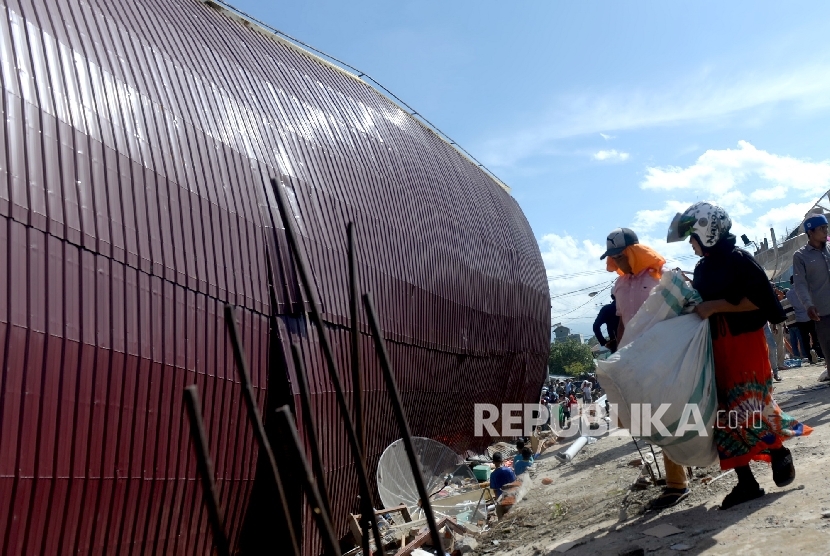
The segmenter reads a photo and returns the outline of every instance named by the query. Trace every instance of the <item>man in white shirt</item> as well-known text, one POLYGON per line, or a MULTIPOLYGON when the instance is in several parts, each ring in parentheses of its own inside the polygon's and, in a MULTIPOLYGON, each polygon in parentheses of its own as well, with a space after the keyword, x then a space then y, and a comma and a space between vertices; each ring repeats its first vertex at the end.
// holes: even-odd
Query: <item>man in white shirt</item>
POLYGON ((585 380, 582 384, 583 397, 583 401, 586 405, 592 403, 592 386, 589 380, 585 380))

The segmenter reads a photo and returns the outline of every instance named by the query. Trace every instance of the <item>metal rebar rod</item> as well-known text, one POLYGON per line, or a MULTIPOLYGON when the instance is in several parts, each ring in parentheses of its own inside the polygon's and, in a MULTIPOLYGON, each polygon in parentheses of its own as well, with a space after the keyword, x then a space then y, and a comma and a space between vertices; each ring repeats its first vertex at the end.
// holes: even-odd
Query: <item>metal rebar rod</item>
POLYGON ((305 423, 303 430, 311 453, 311 464, 313 472, 316 478, 317 488, 322 501, 323 508, 331 521, 331 510, 325 482, 325 478, 316 431, 316 426, 311 409, 311 398, 304 364, 298 346, 292 342, 290 347, 294 363, 300 394, 303 419, 305 423))
POLYGON ((424 514, 429 528, 434 548, 443 553, 443 546, 433 513, 423 477, 414 448, 411 433, 401 401, 396 381, 391 367, 391 363, 379 323, 371 294, 367 293, 363 295, 363 300, 386 384, 391 404, 397 420, 402 438, 407 454, 424 514))
MULTIPOLYGON (((363 414, 363 384, 360 361, 360 330, 359 321, 360 301, 355 228, 354 222, 349 222, 347 226, 348 260, 350 295, 349 301, 350 317, 351 364, 353 395, 353 410, 357 437, 365 463, 366 443, 363 414)), ((368 539, 369 517, 361 514, 360 524, 361 530, 362 547, 364 554, 369 555, 369 543, 368 539)))
POLYGON ((341 556, 338 540, 334 531, 313 477, 312 471, 305 456, 292 414, 287 406, 282 406, 276 410, 277 419, 289 440, 290 449, 293 448, 294 453, 290 457, 299 459, 303 472, 301 476, 302 486, 306 495, 306 500, 310 507, 318 528, 324 547, 324 553, 331 556, 341 556))
POLYGON ((273 480, 277 488, 286 523, 293 552, 297 556, 301 556, 298 541, 281 478, 271 446, 268 440, 260 414, 254 398, 247 361, 245 356, 236 324, 234 307, 226 303, 224 312, 225 320, 231 342, 237 369, 241 385, 242 395, 246 405, 248 417, 253 429, 254 435, 261 451, 266 455, 273 480))
MULTIPOLYGON (((652 445, 650 443, 649 445, 654 461, 655 465, 657 468, 658 474, 660 479, 663 479, 663 474, 657 462, 656 454, 652 445)), ((666 457, 665 452, 663 452, 664 456, 664 458, 666 457)))
POLYGON ((197 468, 201 479, 203 494, 203 499, 208 511, 208 517, 212 531, 213 541, 218 556, 230 556, 229 542, 223 527, 223 518, 215 486, 213 465, 208 451, 206 435, 203 422, 196 385, 190 385, 184 389, 184 400, 191 427, 191 438, 197 455, 197 468))
POLYGON ((639 454, 651 477, 653 482, 656 484, 657 478, 655 475, 650 463, 647 460, 642 452, 636 439, 632 435, 632 439, 639 454))
POLYGON ((301 245, 293 216, 289 210, 289 206, 285 194, 275 178, 270 180, 288 241, 296 263, 300 280, 307 296, 310 307, 309 316, 317 328, 321 347, 340 413, 344 423, 357 474, 362 509, 361 514, 369 518, 376 541, 376 552, 382 553, 382 541, 375 516, 364 458, 345 397, 337 366, 320 309, 320 305, 305 252, 301 245))

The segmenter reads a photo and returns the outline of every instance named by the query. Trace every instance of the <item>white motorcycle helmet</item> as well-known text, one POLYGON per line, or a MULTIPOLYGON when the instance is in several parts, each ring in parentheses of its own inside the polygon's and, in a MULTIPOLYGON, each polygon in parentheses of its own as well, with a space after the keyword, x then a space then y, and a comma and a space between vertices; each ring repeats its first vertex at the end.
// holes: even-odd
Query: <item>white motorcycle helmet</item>
POLYGON ((732 224, 731 219, 723 208, 711 202, 704 201, 693 204, 682 213, 677 213, 669 228, 667 236, 667 243, 683 241, 694 234, 704 248, 711 248, 722 238, 728 235, 732 224))

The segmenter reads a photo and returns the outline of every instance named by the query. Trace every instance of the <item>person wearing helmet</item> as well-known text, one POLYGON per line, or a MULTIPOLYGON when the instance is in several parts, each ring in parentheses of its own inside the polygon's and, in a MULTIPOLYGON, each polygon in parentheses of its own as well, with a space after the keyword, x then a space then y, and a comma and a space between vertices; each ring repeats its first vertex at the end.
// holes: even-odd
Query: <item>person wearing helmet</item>
POLYGON ((809 214, 804 223, 804 228, 808 238, 808 243, 793 254, 793 286, 800 302, 807 311, 807 316, 814 325, 816 336, 826 362, 830 348, 830 248, 827 244, 828 230, 828 221, 824 214, 809 214))
POLYGON ((772 375, 764 329, 767 322, 777 324, 785 320, 784 312, 764 271, 750 253, 736 247, 735 236, 730 233, 731 220, 724 209, 712 202, 698 202, 674 217, 667 238, 668 242, 688 239, 696 254, 701 257, 695 268, 693 283, 703 300, 694 310, 701 318, 709 319, 715 368, 718 414, 714 437, 722 470, 735 469, 739 482, 721 503, 722 510, 762 496, 765 492, 758 484, 749 466, 751 460, 771 462, 773 478, 777 486, 786 486, 795 479, 795 470, 791 453, 782 445, 784 441, 794 436, 808 435, 812 430, 781 411, 772 397, 772 375))
MULTIPOLYGON (((659 282, 662 275, 665 259, 652 248, 641 244, 636 234, 628 228, 619 228, 612 231, 607 237, 607 249, 600 259, 607 258, 607 270, 619 274, 612 290, 612 294, 616 301, 617 314, 620 318, 617 333, 617 348, 622 347, 626 326, 647 299, 652 290, 659 282)), ((684 467, 670 460, 664 451, 664 464, 666 471, 666 486, 658 497, 649 503, 648 508, 654 510, 660 510, 676 505, 690 493, 687 475, 684 467)), ((659 404, 662 400, 654 400, 651 402, 659 404)))

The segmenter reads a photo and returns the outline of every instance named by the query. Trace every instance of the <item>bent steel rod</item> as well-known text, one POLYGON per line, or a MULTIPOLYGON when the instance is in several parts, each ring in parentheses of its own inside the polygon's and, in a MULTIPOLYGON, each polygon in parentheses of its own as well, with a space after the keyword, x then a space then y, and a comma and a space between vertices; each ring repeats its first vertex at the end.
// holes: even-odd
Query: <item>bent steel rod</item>
POLYGON ((248 417, 253 429, 254 435, 261 451, 266 454, 272 477, 277 487, 280 501, 285 517, 293 552, 297 556, 301 554, 295 530, 284 489, 272 449, 267 437, 259 411, 254 398, 247 361, 243 349, 236 324, 234 307, 226 303, 224 311, 225 320, 231 342, 242 391, 242 395, 245 401, 248 417))
POLYGON ((379 324, 371 293, 363 294, 364 303, 375 345, 382 369, 391 403, 396 417, 407 454, 424 514, 428 524, 434 548, 443 553, 443 546, 433 514, 429 497, 413 445, 411 432, 400 399, 400 395, 392 369, 390 360, 379 324))
POLYGON ((321 498, 324 509, 331 521, 331 511, 325 483, 323 468, 316 431, 316 425, 312 414, 310 393, 305 371, 305 367, 298 347, 295 343, 291 343, 291 351, 295 367, 302 405, 302 414, 305 422, 304 431, 311 453, 311 464, 313 472, 316 478, 317 488, 321 498))
POLYGON ((632 435, 632 439, 640 455, 642 460, 648 471, 653 481, 656 485, 658 479, 653 470, 650 463, 648 462, 640 448, 640 447, 636 439, 632 435))
POLYGON ((197 467, 201 480, 204 502, 207 508, 209 521, 212 531, 213 543, 219 556, 230 556, 229 542, 222 524, 223 518, 215 487, 213 465, 208 450, 205 430, 201 413, 196 385, 190 385, 184 389, 184 399, 187 412, 190 421, 191 437, 197 455, 197 467))
POLYGON ((271 183, 288 241, 296 263, 300 280, 308 298, 310 309, 309 315, 318 330, 320 343, 327 366, 329 377, 332 384, 339 410, 346 429, 347 437, 354 461, 358 479, 362 509, 361 514, 368 515, 376 541, 376 552, 382 554, 382 542, 373 508, 363 453, 359 443, 340 380, 338 370, 329 339, 327 330, 323 321, 318 298, 305 252, 300 243, 293 216, 290 212, 285 194, 276 179, 271 178, 271 183))
POLYGON ((291 456, 299 459, 303 472, 301 476, 302 486, 306 494, 306 499, 310 506, 323 543, 325 554, 332 556, 341 556, 338 542, 314 479, 296 430, 296 425, 288 406, 282 406, 276 410, 277 419, 287 434, 289 441, 289 446, 295 453, 291 456))

